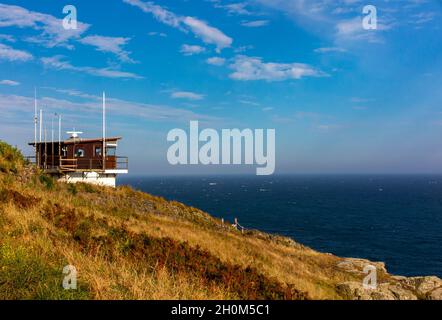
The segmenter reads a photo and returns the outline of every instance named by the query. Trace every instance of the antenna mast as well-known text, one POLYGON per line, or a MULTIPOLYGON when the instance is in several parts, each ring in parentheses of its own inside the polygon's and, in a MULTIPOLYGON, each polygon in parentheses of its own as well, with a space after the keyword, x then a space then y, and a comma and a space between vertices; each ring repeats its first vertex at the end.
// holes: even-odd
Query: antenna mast
POLYGON ((106 96, 104 91, 103 94, 103 116, 102 123, 103 133, 102 131, 103 139, 102 156, 103 160, 103 172, 106 168, 106 126, 106 96))
POLYGON ((34 145, 36 148, 37 138, 37 121, 38 123, 37 114, 37 99, 36 88, 34 88, 34 145))
POLYGON ((61 116, 59 113, 58 118, 58 131, 59 129, 58 136, 58 150, 59 168, 61 165, 61 116))
POLYGON ((36 88, 34 88, 34 141, 35 155, 35 159, 37 166, 39 162, 38 159, 37 140, 37 125, 38 121, 37 114, 37 99, 36 88))
POLYGON ((42 163, 42 154, 41 150, 42 144, 42 134, 43 116, 43 111, 44 110, 40 109, 40 113, 39 130, 39 143, 38 160, 38 166, 40 167, 42 163))

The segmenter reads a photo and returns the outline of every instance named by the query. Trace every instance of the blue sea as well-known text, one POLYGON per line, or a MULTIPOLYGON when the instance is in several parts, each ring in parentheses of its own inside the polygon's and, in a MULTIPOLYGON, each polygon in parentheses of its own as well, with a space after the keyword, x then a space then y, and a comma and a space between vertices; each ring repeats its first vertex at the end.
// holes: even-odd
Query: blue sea
POLYGON ((322 252, 326 252, 345 257, 356 257, 386 262, 389 272, 400 275, 411 276, 434 275, 442 277, 442 176, 411 175, 407 176, 371 176, 367 175, 355 176, 320 176, 289 175, 266 177, 247 176, 179 177, 164 177, 120 178, 118 183, 130 185, 139 190, 197 207, 217 217, 232 221, 236 217, 244 227, 287 236, 299 242, 322 252))

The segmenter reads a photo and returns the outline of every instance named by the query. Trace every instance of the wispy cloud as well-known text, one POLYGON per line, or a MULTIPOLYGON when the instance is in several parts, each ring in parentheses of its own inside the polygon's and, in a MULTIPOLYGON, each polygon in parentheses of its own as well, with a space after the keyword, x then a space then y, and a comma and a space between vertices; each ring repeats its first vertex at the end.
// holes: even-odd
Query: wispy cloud
POLYGON ((0 60, 13 61, 11 62, 18 61, 23 61, 21 62, 32 60, 33 58, 32 54, 26 51, 15 49, 10 46, 0 43, 0 60))
POLYGON ((244 2, 240 2, 234 3, 224 4, 220 1, 218 0, 214 0, 214 7, 216 8, 220 8, 226 10, 229 14, 234 15, 250 15, 254 14, 248 9, 248 3, 244 2))
POLYGON ((223 32, 216 28, 212 27, 204 21, 191 17, 184 17, 183 23, 189 27, 197 37, 201 38, 204 42, 210 44, 214 44, 217 48, 217 50, 222 50, 222 49, 230 47, 233 41, 230 37, 226 36, 223 32))
POLYGON ((151 31, 153 32, 149 32, 148 35, 154 37, 152 36, 165 37, 163 38, 167 37, 167 34, 163 32, 159 32, 151 31))
POLYGON ((211 65, 220 66, 224 65, 226 61, 224 58, 218 57, 211 57, 206 60, 207 63, 211 65))
POLYGON ((181 47, 180 52, 185 55, 188 56, 199 54, 205 52, 206 49, 203 47, 197 45, 193 45, 183 44, 181 47))
POLYGON ((276 81, 280 81, 292 79, 296 80, 305 77, 320 77, 327 76, 327 74, 307 64, 297 63, 285 63, 263 62, 262 58, 239 55, 235 57, 234 61, 229 67, 235 71, 230 76, 233 80, 250 81, 257 80, 276 81))
POLYGON ((347 50, 343 48, 337 47, 322 47, 314 50, 314 52, 319 53, 343 53, 347 52, 347 50))
POLYGON ((204 99, 205 96, 201 94, 196 93, 187 91, 176 91, 171 93, 171 98, 176 99, 183 99, 195 101, 204 99))
MULTIPOLYGON (((169 123, 184 122, 191 120, 216 121, 215 117, 208 116, 190 111, 186 109, 181 109, 165 105, 156 105, 124 100, 108 96, 107 103, 108 112, 115 115, 131 117, 138 119, 142 119, 169 123)), ((55 98, 51 96, 42 96, 39 100, 39 104, 45 107, 46 114, 56 112, 64 114, 64 119, 74 118, 80 115, 86 116, 85 120, 93 116, 101 116, 101 102, 100 97, 94 97, 92 94, 92 99, 84 102, 74 102, 64 98, 55 98)), ((0 116, 6 116, 9 118, 21 119, 26 111, 30 114, 33 112, 34 98, 20 95, 10 95, 0 94, 0 116)), ((90 96, 90 94, 78 92, 84 96, 90 96)), ((85 125, 85 123, 77 123, 77 129, 81 125, 85 125)), ((56 89, 61 92, 70 89, 56 89)))
POLYGON ((74 48, 69 42, 69 40, 79 38, 91 25, 79 22, 78 21, 76 30, 73 29, 67 30, 63 28, 62 20, 58 19, 51 15, 28 10, 22 7, 13 5, 0 4, 0 27, 8 27, 31 28, 39 32, 39 35, 27 37, 26 40, 30 42, 41 44, 47 47, 63 46, 69 48, 74 48))
POLYGON ((0 41, 3 41, 1 40, 11 42, 16 42, 15 36, 14 38, 13 36, 6 34, 0 34, 0 41))
POLYGON ((252 21, 243 21, 241 24, 242 26, 252 28, 263 27, 268 25, 269 23, 269 21, 267 20, 256 20, 252 21))
POLYGON ((4 79, 6 80, 0 80, 0 85, 14 86, 18 86, 20 83, 16 81, 10 80, 4 79))
POLYGON ((161 6, 157 5, 152 2, 146 2, 139 0, 122 0, 126 3, 139 8, 144 12, 152 14, 158 21, 182 31, 186 33, 190 31, 197 37, 207 44, 212 44, 216 46, 217 50, 221 50, 229 47, 232 45, 233 39, 224 34, 221 30, 211 26, 206 22, 197 18, 188 16, 181 16, 176 14, 161 6))
POLYGON ((108 52, 113 54, 117 56, 120 61, 131 63, 136 63, 133 59, 129 57, 130 53, 122 48, 129 42, 130 38, 120 37, 109 37, 97 35, 92 35, 86 37, 79 40, 80 43, 96 47, 96 50, 104 52, 108 52))
POLYGON ((109 68, 99 68, 84 66, 74 66, 69 62, 65 60, 63 56, 57 55, 58 56, 40 58, 44 66, 50 68, 57 70, 66 70, 84 73, 91 75, 109 78, 114 78, 139 79, 143 77, 141 77, 135 74, 128 72, 121 71, 109 68))

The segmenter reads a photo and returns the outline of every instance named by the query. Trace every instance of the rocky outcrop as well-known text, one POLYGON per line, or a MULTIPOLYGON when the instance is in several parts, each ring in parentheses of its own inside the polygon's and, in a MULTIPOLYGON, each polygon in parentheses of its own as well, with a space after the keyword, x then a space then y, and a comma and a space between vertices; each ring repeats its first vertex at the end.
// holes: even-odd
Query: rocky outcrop
POLYGON ((373 262, 363 259, 353 259, 349 258, 338 263, 337 267, 359 277, 360 276, 361 281, 350 281, 338 284, 336 287, 337 291, 344 299, 359 300, 416 300, 420 299, 429 300, 442 300, 442 280, 436 276, 420 277, 412 277, 392 276, 388 274, 384 263, 378 262, 373 262), (375 266, 377 273, 377 284, 371 288, 363 283, 363 279, 368 275, 363 271, 368 265, 375 266))

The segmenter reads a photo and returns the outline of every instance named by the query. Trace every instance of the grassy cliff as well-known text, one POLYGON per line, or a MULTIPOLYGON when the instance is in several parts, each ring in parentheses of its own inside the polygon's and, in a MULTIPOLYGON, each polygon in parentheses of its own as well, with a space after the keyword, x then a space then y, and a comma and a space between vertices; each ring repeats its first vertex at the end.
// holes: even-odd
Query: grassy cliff
MULTIPOLYGON (((251 231, 243 234, 198 209, 123 187, 113 189, 82 184, 70 185, 56 182, 25 162, 19 151, 0 141, 0 299, 344 299, 353 298, 363 278, 361 260, 346 259, 314 251, 287 238, 251 231), (78 290, 62 289, 63 269, 66 265, 74 265, 78 272, 78 290)), ((381 263, 378 281, 391 284, 401 280, 387 274, 381 263)))

